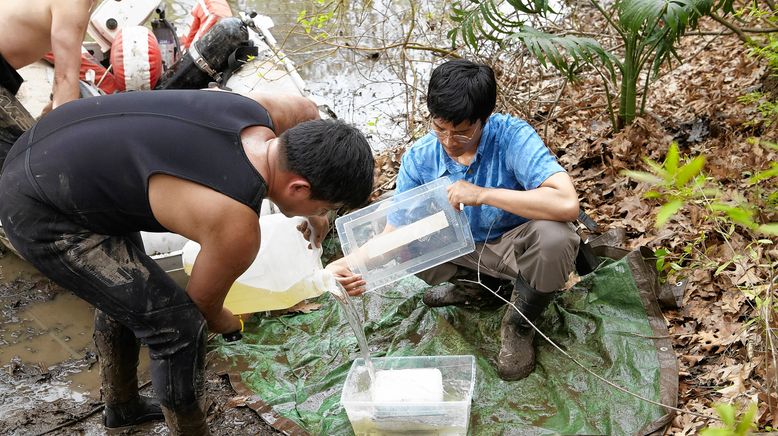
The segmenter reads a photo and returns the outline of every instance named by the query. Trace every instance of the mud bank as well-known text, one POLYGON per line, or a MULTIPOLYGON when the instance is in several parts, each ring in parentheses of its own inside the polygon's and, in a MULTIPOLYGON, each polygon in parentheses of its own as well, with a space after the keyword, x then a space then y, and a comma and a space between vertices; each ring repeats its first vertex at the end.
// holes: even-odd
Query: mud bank
MULTIPOLYGON (((71 293, 52 283, 28 264, 9 252, 0 253, 0 435, 73 434, 98 435, 106 434, 102 424, 102 403, 100 399, 98 364, 92 339, 94 309, 71 293)), ((241 403, 226 378, 209 367, 206 374, 206 386, 211 403, 208 421, 214 435, 250 434, 265 435, 278 434, 253 411, 245 407, 235 407, 241 403)), ((148 382, 148 357, 146 351, 142 349, 139 380, 147 385, 141 391, 146 395, 153 395, 153 389, 148 382)), ((167 434, 167 428, 162 422, 137 427, 126 434, 167 434)))

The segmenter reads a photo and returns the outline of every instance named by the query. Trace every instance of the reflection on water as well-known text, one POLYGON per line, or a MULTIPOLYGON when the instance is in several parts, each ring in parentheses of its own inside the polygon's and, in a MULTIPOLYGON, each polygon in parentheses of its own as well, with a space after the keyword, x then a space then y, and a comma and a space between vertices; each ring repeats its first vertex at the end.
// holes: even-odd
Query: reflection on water
POLYGON ((52 300, 44 303, 30 305, 18 315, 19 322, 10 324, 9 328, 0 331, 0 342, 3 356, 17 356, 27 362, 41 362, 45 364, 83 357, 87 346, 91 344, 91 334, 93 323, 94 310, 87 304, 71 293, 62 293, 52 300))
MULTIPOLYGON (((0 255, 0 276, 4 287, 0 296, 0 305, 2 312, 0 319, 0 417, 7 418, 34 408, 41 402, 53 402, 62 399, 79 403, 100 398, 98 369, 92 337, 94 313, 93 307, 73 294, 51 286, 31 265, 12 254, 0 255)), ((149 365, 148 354, 144 346, 141 351, 138 377, 142 382, 149 379, 148 369, 149 365)), ((176 276, 176 280, 183 285, 180 277, 176 276)))
MULTIPOLYGON (((337 50, 332 45, 312 41, 296 23, 299 12, 310 8, 310 2, 302 0, 272 1, 252 0, 230 0, 234 13, 256 11, 272 18, 275 24, 272 32, 282 49, 294 62, 312 94, 319 102, 329 105, 340 118, 355 125, 365 133, 375 150, 405 142, 405 117, 415 103, 406 100, 406 86, 400 78, 420 91, 426 90, 426 82, 431 70, 430 55, 422 51, 409 51, 406 55, 415 58, 414 69, 403 69, 399 50, 392 51, 390 56, 378 56, 377 52, 337 50)), ((348 24, 341 32, 360 37, 350 41, 362 47, 380 47, 400 41, 403 35, 411 26, 409 19, 411 12, 406 2, 380 0, 373 2, 364 2, 370 6, 363 6, 361 2, 352 2, 347 16, 348 24)), ((169 16, 181 34, 189 9, 195 4, 196 0, 167 0, 169 16)), ((438 17, 442 8, 434 2, 422 2, 421 10, 415 12, 417 17, 438 17)), ((417 30, 423 34, 430 29, 417 30)), ((414 23, 418 28, 423 23, 414 23)))

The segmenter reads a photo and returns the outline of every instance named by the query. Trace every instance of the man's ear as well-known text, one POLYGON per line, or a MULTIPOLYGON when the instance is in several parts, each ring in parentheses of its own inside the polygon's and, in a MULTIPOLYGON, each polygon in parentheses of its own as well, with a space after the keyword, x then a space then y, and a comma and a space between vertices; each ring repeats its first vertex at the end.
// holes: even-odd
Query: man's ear
POLYGON ((302 178, 296 178, 288 183, 288 191, 291 197, 299 199, 309 199, 311 192, 311 187, 308 181, 302 178))

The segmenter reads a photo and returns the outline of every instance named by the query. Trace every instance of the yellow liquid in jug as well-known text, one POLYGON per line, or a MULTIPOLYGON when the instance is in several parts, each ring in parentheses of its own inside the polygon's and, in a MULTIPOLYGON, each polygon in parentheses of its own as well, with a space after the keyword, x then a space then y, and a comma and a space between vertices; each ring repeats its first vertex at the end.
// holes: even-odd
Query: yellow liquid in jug
MULTIPOLYGON (((305 299, 317 297, 323 293, 308 280, 301 280, 284 291, 271 290, 251 286, 245 283, 235 282, 231 287, 224 301, 224 306, 235 314, 242 314, 290 308, 305 299)), ((191 274, 192 265, 185 265, 184 268, 187 274, 191 274)))

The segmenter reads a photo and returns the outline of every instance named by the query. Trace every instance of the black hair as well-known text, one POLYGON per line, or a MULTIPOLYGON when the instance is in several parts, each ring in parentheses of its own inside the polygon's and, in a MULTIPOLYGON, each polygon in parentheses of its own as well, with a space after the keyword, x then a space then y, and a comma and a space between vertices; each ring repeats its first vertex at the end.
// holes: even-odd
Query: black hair
POLYGON ((374 160, 371 148, 362 133, 356 128, 341 121, 333 120, 314 120, 301 123, 285 131, 280 137, 280 141, 285 169, 305 178, 311 186, 311 199, 325 201, 355 209, 364 204, 372 192, 374 171, 374 160))
POLYGON ((438 118, 456 125, 466 120, 473 124, 480 119, 484 124, 495 108, 497 88, 495 76, 493 71, 489 66, 462 59, 448 61, 435 68, 430 79, 427 96, 427 107, 433 118, 438 118))

